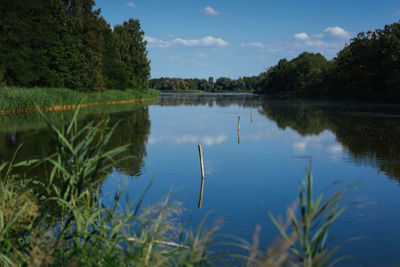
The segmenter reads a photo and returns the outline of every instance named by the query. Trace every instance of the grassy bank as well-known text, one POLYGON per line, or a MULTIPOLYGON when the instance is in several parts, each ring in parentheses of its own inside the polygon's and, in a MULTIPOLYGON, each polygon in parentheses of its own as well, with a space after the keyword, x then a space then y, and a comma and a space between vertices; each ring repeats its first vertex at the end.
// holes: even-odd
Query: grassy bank
POLYGON ((159 91, 151 89, 146 91, 128 90, 109 90, 99 93, 88 93, 62 88, 39 88, 41 87, 31 88, 3 87, 0 90, 0 110, 7 110, 28 109, 35 108, 36 105, 40 107, 48 107, 70 105, 82 104, 99 103, 115 101, 121 101, 141 99, 155 98, 159 96, 159 91))
MULTIPOLYGON (((30 131, 38 130, 46 128, 47 124, 40 115, 41 114, 28 112, 29 113, 7 114, 0 115, 0 126, 1 124, 0 133, 30 131)), ((159 101, 158 99, 143 102, 139 102, 120 105, 116 105, 94 106, 82 109, 77 116, 77 121, 81 121, 97 115, 109 115, 124 112, 133 112, 137 110, 159 101)), ((52 123, 61 128, 65 123, 65 121, 69 121, 73 118, 75 110, 64 110, 62 111, 45 113, 46 115, 52 123)))

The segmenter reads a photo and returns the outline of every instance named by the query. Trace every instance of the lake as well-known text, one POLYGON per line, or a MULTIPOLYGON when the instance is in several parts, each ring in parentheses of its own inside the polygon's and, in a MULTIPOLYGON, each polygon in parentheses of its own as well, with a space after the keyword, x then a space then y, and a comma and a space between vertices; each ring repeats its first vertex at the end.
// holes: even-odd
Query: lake
MULTIPOLYGON (((337 256, 354 256, 338 265, 361 266, 365 263, 371 266, 392 266, 400 263, 400 232, 397 228, 400 223, 400 107, 395 105, 324 101, 272 100, 249 94, 185 94, 165 93, 160 100, 150 104, 115 106, 81 111, 80 123, 110 120, 111 125, 120 122, 109 146, 118 146, 129 143, 134 143, 123 156, 132 155, 136 157, 119 161, 114 167, 112 174, 103 181, 103 195, 107 200, 127 180, 126 193, 132 198, 139 196, 153 179, 153 183, 146 197, 145 205, 150 205, 172 191, 170 198, 181 202, 185 210, 183 217, 188 220, 190 216, 195 227, 208 212, 207 226, 219 218, 224 218, 220 233, 233 234, 250 241, 257 225, 261 226, 260 247, 265 248, 272 243, 278 232, 265 211, 285 215, 287 208, 297 199, 299 182, 303 180, 310 165, 314 181, 315 195, 325 192, 327 196, 341 188, 346 188, 346 195, 343 203, 347 208, 343 215, 333 224, 330 235, 332 245, 342 244, 337 256), (205 173, 202 207, 198 209, 201 181, 198 144, 203 146, 205 173), (362 237, 357 241, 345 242, 354 237, 362 237)), ((20 143, 24 144, 17 156, 17 160, 41 157, 54 153, 54 140, 39 115, 0 115, 0 161, 9 160, 20 143)), ((61 127, 72 117, 71 112, 48 114, 61 127)), ((46 179, 42 167, 31 171, 30 175, 46 179)))

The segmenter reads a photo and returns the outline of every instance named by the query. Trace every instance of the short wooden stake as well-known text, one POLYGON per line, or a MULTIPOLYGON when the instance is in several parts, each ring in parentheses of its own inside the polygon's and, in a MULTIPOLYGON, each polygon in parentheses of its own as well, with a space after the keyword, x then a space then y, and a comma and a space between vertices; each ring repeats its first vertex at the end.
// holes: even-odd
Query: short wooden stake
POLYGON ((253 120, 252 119, 252 113, 253 105, 251 105, 251 125, 253 120))
POLYGON ((199 210, 202 206, 203 195, 204 187, 204 167, 203 158, 202 147, 200 143, 198 146, 200 162, 201 172, 201 184, 199 200, 198 205, 199 210))
POLYGON ((237 128, 238 136, 238 144, 240 144, 240 116, 238 116, 238 130, 237 128))

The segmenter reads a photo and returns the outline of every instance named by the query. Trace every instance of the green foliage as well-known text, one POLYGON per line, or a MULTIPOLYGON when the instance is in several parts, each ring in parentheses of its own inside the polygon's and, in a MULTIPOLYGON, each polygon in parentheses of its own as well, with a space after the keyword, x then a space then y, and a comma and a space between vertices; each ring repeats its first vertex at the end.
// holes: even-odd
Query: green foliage
POLYGON ((0 69, 0 85, 32 87, 36 86, 53 87, 63 87, 83 91, 104 91, 106 87, 110 89, 129 89, 143 90, 148 88, 148 81, 150 73, 150 66, 147 58, 146 43, 143 39, 144 32, 140 28, 139 21, 131 19, 121 25, 116 26, 117 30, 113 31, 100 15, 100 10, 95 10, 95 0, 32 1, 26 0, 17 1, 5 0, 0 3, 0 62, 2 62, 0 69))
POLYGON ((215 89, 219 91, 225 90, 225 89, 230 87, 232 83, 232 79, 225 77, 221 77, 217 79, 215 85, 215 89))
POLYGON ((126 88, 135 88, 143 90, 148 89, 148 80, 150 76, 150 62, 147 58, 146 43, 144 40, 144 32, 141 30, 139 20, 130 19, 121 25, 115 25, 113 33, 114 33, 117 45, 116 46, 120 56, 120 60, 124 67, 124 71, 126 71, 128 83, 126 88))
POLYGON ((283 59, 276 65, 268 69, 264 75, 259 92, 270 95, 311 98, 333 98, 367 100, 400 101, 400 92, 399 88, 400 80, 400 23, 394 23, 376 31, 361 32, 347 45, 341 50, 333 60, 328 61, 321 55, 304 52, 294 59, 290 61, 283 59))
POLYGON ((115 101, 130 100, 146 98, 154 98, 159 96, 159 92, 155 90, 149 90, 145 92, 130 89, 128 90, 108 90, 104 92, 82 92, 61 88, 26 88, 4 87, 0 89, 0 110, 6 110, 30 108, 34 108, 36 105, 40 107, 50 107, 56 105, 70 105, 80 103, 80 104, 95 103, 101 103, 111 101, 115 101))
POLYGON ((252 77, 242 77, 236 80, 225 77, 218 78, 215 83, 213 77, 209 77, 208 81, 205 79, 199 79, 195 78, 191 79, 173 78, 155 78, 150 80, 150 88, 151 88, 163 91, 197 91, 197 90, 209 92, 224 91, 229 92, 254 91, 260 87, 261 76, 254 76, 252 77))
POLYGON ((192 79, 170 78, 158 78, 156 79, 151 79, 149 84, 150 88, 151 88, 163 91, 177 91, 198 90, 202 90, 207 91, 209 87, 207 81, 203 79, 202 80, 198 79, 192 79))
POLYGON ((129 74, 124 63, 121 60, 120 51, 119 53, 117 38, 116 34, 114 34, 110 26, 111 25, 107 25, 106 21, 103 21, 104 25, 103 29, 104 43, 103 57, 104 69, 104 73, 106 80, 106 88, 124 89, 129 88, 129 74))
MULTIPOLYGON (((287 233, 285 226, 280 223, 270 211, 269 213, 270 217, 278 229, 285 241, 289 243, 291 251, 297 258, 301 265, 306 267, 317 266, 327 266, 334 254, 340 248, 337 246, 328 251, 328 233, 331 225, 344 211, 345 207, 340 208, 340 202, 343 197, 343 189, 336 192, 327 200, 323 203, 323 193, 314 200, 313 193, 313 182, 311 172, 308 171, 306 179, 302 183, 299 188, 300 218, 298 219, 292 209, 288 210, 289 220, 293 231, 293 235, 287 233)), ((337 262, 339 259, 334 261, 330 266, 337 262)))
POLYGON ((329 67, 328 61, 320 54, 315 54, 304 52, 289 62, 285 59, 280 60, 276 66, 270 68, 266 73, 262 82, 263 92, 267 94, 273 94, 297 96, 318 96, 323 88, 323 75, 329 67))
POLYGON ((342 97, 367 99, 400 100, 400 94, 399 88, 400 78, 400 23, 394 23, 374 31, 362 32, 352 39, 350 44, 340 51, 334 61, 334 68, 332 74, 336 79, 335 81, 332 76, 331 82, 336 89, 332 88, 333 92, 342 97))
POLYGON ((14 182, 13 168, 27 166, 44 162, 33 161, 14 164, 3 163, 0 168, 0 261, 3 266, 26 265, 43 265, 68 266, 72 265, 87 266, 99 265, 172 266, 200 266, 209 264, 217 259, 208 248, 213 244, 212 237, 217 227, 204 231, 202 223, 195 232, 183 229, 178 216, 181 210, 180 204, 169 201, 169 196, 147 208, 141 207, 148 188, 136 201, 127 201, 123 210, 121 210, 121 199, 125 186, 116 192, 111 205, 105 205, 100 195, 101 185, 100 181, 106 177, 118 160, 119 156, 127 150, 130 144, 118 147, 107 148, 113 133, 118 126, 107 127, 107 123, 89 124, 80 129, 77 122, 79 108, 68 125, 59 129, 41 113, 56 138, 57 150, 55 154, 45 159, 52 167, 47 180, 30 184, 25 178, 14 182))

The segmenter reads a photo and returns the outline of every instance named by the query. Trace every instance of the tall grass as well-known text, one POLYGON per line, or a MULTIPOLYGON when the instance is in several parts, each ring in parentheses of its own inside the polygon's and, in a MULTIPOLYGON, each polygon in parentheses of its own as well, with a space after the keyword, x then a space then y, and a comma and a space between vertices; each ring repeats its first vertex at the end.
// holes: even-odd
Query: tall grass
POLYGON ((213 254, 208 248, 213 244, 212 240, 216 227, 205 232, 201 226, 195 233, 184 229, 179 220, 181 209, 180 204, 169 200, 168 196, 152 206, 145 209, 142 205, 146 192, 134 201, 125 203, 125 208, 121 210, 121 198, 124 188, 116 192, 112 203, 106 205, 100 196, 101 182, 111 171, 117 157, 127 149, 129 145, 106 150, 107 145, 117 125, 108 128, 107 122, 95 124, 90 123, 82 128, 77 127, 78 108, 69 125, 58 128, 42 114, 46 122, 56 137, 57 152, 44 160, 18 163, 11 162, 2 164, 0 170, 0 265, 10 266, 31 265, 37 263, 59 266, 113 266, 117 265, 150 266, 168 265, 172 266, 195 265, 203 265, 211 263, 213 254), (13 168, 45 163, 52 165, 46 183, 12 175, 13 168))
POLYGON ((159 97, 159 91, 151 89, 145 91, 131 90, 109 90, 99 93, 93 93, 83 92, 62 88, 40 88, 42 87, 30 88, 4 87, 0 87, 0 110, 10 110, 17 109, 34 108, 35 106, 44 107, 50 107, 56 105, 65 105, 95 103, 112 101, 116 101, 159 97))
MULTIPOLYGON (((42 116, 36 113, 22 113, 18 114, 8 114, 0 115, 0 126, 1 124, 0 132, 13 132, 32 131, 46 128, 48 127, 42 116)), ((94 106, 82 109, 80 111, 78 115, 78 121, 82 121, 95 115, 110 115, 115 113, 128 112, 132 112, 155 102, 159 100, 152 100, 154 101, 139 102, 120 105, 94 106)), ((76 110, 63 110, 65 111, 51 112, 47 112, 46 116, 55 126, 60 127, 71 120, 76 110)))
POLYGON ((308 267, 315 266, 324 266, 333 265, 343 258, 331 260, 340 246, 338 245, 332 248, 328 249, 328 236, 329 230, 332 224, 344 211, 347 207, 341 207, 340 203, 343 198, 343 189, 340 189, 324 202, 323 199, 324 195, 320 194, 315 200, 313 194, 313 181, 310 167, 305 178, 299 187, 299 208, 300 218, 297 217, 293 208, 289 208, 287 216, 288 220, 286 224, 282 224, 271 212, 268 212, 271 219, 279 231, 284 240, 289 246, 291 252, 302 266, 308 267), (288 234, 287 227, 291 227, 292 233, 288 234))
POLYGON ((329 227, 344 210, 338 206, 343 192, 339 191, 324 203, 321 196, 314 200, 312 190, 312 179, 310 171, 299 190, 300 216, 298 220, 294 208, 288 210, 288 222, 284 225, 270 213, 271 218, 278 228, 283 238, 279 243, 263 252, 258 249, 258 232, 253 236, 253 244, 230 243, 230 245, 243 247, 251 253, 249 257, 235 255, 223 254, 212 248, 215 244, 215 236, 220 224, 216 224, 207 230, 205 226, 206 216, 196 230, 186 229, 180 220, 182 209, 180 203, 171 201, 169 195, 149 207, 143 207, 143 201, 150 186, 132 202, 127 199, 123 209, 121 200, 125 186, 115 192, 112 203, 104 203, 100 193, 103 181, 111 171, 117 157, 127 150, 129 145, 107 149, 107 145, 117 125, 109 127, 107 122, 86 124, 82 129, 77 126, 78 108, 71 120, 65 127, 57 127, 42 113, 44 120, 55 136, 57 149, 56 153, 44 159, 15 163, 14 158, 9 162, 0 165, 0 265, 9 266, 182 266, 218 266, 231 264, 253 266, 282 266, 286 265, 323 266, 336 261, 332 258, 338 247, 328 250, 327 239, 329 227), (44 163, 51 165, 49 172, 46 182, 40 182, 33 177, 18 177, 13 174, 13 167, 28 167, 44 163), (288 233, 289 228, 294 231, 288 233))

